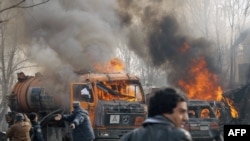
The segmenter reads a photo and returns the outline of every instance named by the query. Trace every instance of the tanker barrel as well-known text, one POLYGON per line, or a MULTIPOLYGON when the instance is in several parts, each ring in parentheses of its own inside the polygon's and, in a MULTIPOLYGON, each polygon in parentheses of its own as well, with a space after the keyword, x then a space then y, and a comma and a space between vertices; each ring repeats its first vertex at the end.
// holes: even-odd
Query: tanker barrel
POLYGON ((58 104, 58 97, 55 96, 48 93, 42 86, 42 82, 41 75, 31 76, 27 76, 26 77, 24 73, 18 73, 18 81, 15 85, 13 89, 11 94, 8 97, 9 106, 12 111, 27 112, 49 111, 54 111, 52 110, 58 109, 59 105, 58 104))

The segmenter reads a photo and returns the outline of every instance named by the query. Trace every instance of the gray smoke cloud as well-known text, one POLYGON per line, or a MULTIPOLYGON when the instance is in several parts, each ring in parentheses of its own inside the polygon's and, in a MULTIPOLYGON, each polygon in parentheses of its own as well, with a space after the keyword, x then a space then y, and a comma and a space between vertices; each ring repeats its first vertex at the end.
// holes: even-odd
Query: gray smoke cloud
POLYGON ((28 40, 31 44, 29 50, 31 55, 34 59, 34 61, 39 63, 48 73, 55 72, 59 80, 63 81, 67 81, 71 80, 75 77, 74 72, 80 70, 85 72, 94 70, 93 64, 105 62, 114 56, 114 51, 120 41, 125 44, 139 56, 146 61, 150 56, 149 64, 157 68, 161 67, 165 64, 168 64, 170 72, 169 83, 176 84, 178 80, 187 77, 186 73, 193 60, 203 56, 208 64, 208 68, 212 71, 216 70, 213 64, 214 59, 210 57, 213 52, 211 43, 203 38, 195 39, 188 35, 175 18, 181 8, 186 3, 181 0, 172 1, 156 0, 112 0, 106 1, 74 0, 69 1, 63 0, 52 0, 45 4, 27 11, 25 20, 26 32, 26 43, 28 40))
MULTIPOLYGON (((25 49, 33 60, 31 60, 43 68, 40 70, 47 79, 45 79, 43 84, 50 93, 53 93, 65 99, 66 90, 72 80, 76 80, 77 77, 75 72, 82 72, 95 71, 94 65, 97 64, 105 63, 115 56, 114 51, 118 43, 120 22, 116 10, 117 9, 116 0, 101 1, 83 0, 51 0, 44 4, 27 9, 25 9, 25 18, 23 19, 25 28, 24 37, 25 49)), ((27 1, 27 6, 28 3, 32 4, 33 1, 27 1)))
POLYGON ((168 65, 169 73, 168 83, 172 85, 177 85, 178 80, 185 80, 192 79, 193 76, 191 76, 187 73, 195 59, 201 59, 203 56, 207 64, 208 70, 216 74, 216 68, 214 64, 214 59, 210 56, 213 56, 213 44, 204 38, 200 38, 196 39, 186 33, 181 24, 179 24, 176 18, 179 10, 183 7, 185 2, 177 0, 178 1, 168 1, 158 0, 154 1, 140 0, 132 0, 126 1, 120 0, 119 2, 121 9, 120 13, 122 20, 124 24, 129 30, 128 34, 130 38, 129 43, 129 47, 137 53, 141 58, 145 58, 145 56, 150 56, 149 64, 152 64, 153 67, 159 68, 166 64, 168 65))
POLYGON ((112 57, 114 56, 114 50, 117 45, 117 35, 119 28, 119 21, 114 9, 115 7, 115 1, 102 2, 100 1, 78 0, 65 1, 59 0, 52 0, 47 3, 27 11, 25 20, 26 32, 26 41, 32 41, 30 45, 30 54, 34 59, 34 61, 47 68, 45 70, 54 71, 59 71, 66 68, 73 71, 81 70, 86 71, 94 71, 93 64, 106 62, 112 57))

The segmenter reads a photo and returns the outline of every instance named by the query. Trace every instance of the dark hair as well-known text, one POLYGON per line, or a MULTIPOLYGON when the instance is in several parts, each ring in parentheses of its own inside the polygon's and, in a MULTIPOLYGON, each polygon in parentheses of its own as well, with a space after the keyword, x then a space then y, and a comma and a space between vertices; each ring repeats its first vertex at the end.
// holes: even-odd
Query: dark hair
POLYGON ((29 115, 29 118, 32 122, 34 120, 37 115, 35 112, 31 112, 29 115))
POLYGON ((160 90, 159 90, 155 92, 153 96, 149 99, 148 116, 149 117, 155 116, 156 115, 160 115, 164 113, 172 114, 173 113, 173 109, 176 107, 178 102, 181 102, 186 101, 186 103, 188 99, 187 98, 185 95, 179 92, 178 92, 173 88, 165 88, 160 90))

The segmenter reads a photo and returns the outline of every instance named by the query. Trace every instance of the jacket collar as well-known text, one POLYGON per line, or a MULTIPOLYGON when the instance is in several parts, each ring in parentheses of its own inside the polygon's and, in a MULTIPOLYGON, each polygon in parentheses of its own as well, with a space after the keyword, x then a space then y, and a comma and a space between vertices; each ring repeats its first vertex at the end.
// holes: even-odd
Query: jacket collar
POLYGON ((143 125, 150 124, 150 123, 155 124, 159 124, 157 123, 161 124, 164 124, 169 125, 173 127, 175 126, 173 122, 166 117, 162 115, 155 115, 157 116, 147 118, 143 123, 143 125))

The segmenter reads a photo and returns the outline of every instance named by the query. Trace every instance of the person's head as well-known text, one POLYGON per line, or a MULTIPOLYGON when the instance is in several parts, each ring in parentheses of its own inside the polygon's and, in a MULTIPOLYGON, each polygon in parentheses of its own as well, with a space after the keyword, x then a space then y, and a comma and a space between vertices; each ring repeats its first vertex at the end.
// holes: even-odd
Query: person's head
POLYGON ((31 112, 29 115, 30 122, 31 121, 38 121, 38 116, 35 112, 31 112))
POLYGON ((80 108, 80 102, 78 101, 74 101, 72 105, 74 109, 80 108))
POLYGON ((156 91, 154 94, 150 99, 149 102, 148 113, 148 117, 152 117, 158 115, 163 115, 173 122, 177 127, 181 127, 188 119, 188 115, 187 110, 188 112, 187 103, 188 99, 187 98, 185 95, 180 92, 177 92, 175 89, 171 88, 167 88, 156 91))
POLYGON ((15 116, 15 121, 23 121, 24 119, 24 115, 21 113, 17 113, 15 116))

